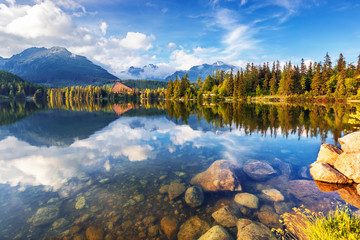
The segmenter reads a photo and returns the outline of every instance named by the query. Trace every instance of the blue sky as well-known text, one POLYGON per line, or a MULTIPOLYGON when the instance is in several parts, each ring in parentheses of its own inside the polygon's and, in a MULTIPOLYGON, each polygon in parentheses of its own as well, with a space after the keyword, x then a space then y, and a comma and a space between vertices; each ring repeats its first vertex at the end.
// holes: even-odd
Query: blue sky
POLYGON ((360 1, 354 0, 204 0, 177 0, 120 0, 116 1, 106 0, 40 0, 30 1, 0 0, 0 56, 7 57, 20 52, 26 48, 35 46, 40 47, 62 46, 77 54, 85 56, 121 77, 124 70, 131 66, 141 67, 151 63, 160 66, 156 73, 160 77, 179 69, 186 70, 192 66, 204 63, 212 63, 218 60, 241 67, 247 62, 261 63, 265 61, 279 60, 283 62, 290 60, 298 64, 301 58, 309 61, 322 61, 328 51, 334 63, 341 51, 348 62, 356 62, 360 51, 360 1))

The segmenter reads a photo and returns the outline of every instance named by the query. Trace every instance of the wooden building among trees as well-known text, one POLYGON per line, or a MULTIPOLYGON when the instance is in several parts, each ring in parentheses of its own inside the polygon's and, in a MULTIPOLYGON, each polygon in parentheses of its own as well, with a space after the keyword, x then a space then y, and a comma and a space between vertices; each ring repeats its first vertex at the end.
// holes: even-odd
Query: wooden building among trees
POLYGON ((115 93, 128 93, 132 91, 132 88, 129 87, 123 84, 118 81, 116 81, 113 86, 112 88, 112 92, 115 93))

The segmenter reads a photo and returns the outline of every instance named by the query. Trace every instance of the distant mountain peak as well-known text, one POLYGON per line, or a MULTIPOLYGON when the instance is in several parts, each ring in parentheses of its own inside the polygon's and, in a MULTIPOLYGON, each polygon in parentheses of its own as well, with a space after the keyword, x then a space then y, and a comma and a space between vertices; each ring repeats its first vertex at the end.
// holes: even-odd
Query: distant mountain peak
POLYGON ((218 66, 224 65, 226 64, 222 61, 218 61, 214 63, 211 65, 218 66))
POLYGON ((0 59, 0 70, 4 70, 16 74, 24 79, 34 83, 45 84, 52 86, 86 85, 93 84, 91 85, 105 84, 114 81, 117 77, 109 73, 104 69, 93 63, 85 57, 74 54, 62 47, 56 46, 48 49, 43 47, 41 48, 35 47, 29 48, 18 54, 14 55, 8 59, 0 59))
POLYGON ((167 77, 166 80, 169 80, 170 78, 174 80, 176 76, 183 77, 187 72, 190 81, 196 81, 199 74, 201 78, 204 79, 209 75, 210 75, 216 70, 221 70, 228 71, 232 68, 237 70, 237 66, 229 65, 221 61, 218 61, 214 63, 210 65, 211 64, 204 64, 191 67, 189 70, 185 71, 177 71, 173 74, 167 77))

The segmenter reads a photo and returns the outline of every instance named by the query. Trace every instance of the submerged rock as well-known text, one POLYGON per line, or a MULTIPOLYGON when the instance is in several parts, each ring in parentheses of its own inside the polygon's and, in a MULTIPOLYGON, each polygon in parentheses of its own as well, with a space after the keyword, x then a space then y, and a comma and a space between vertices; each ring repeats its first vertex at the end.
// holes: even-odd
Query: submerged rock
POLYGON ((164 216, 166 217, 163 217, 160 223, 161 227, 161 228, 169 240, 172 240, 176 239, 177 232, 178 230, 179 224, 176 218, 168 216, 164 216))
POLYGON ((185 223, 181 225, 180 229, 177 235, 178 239, 179 240, 193 240, 197 239, 207 232, 210 228, 210 225, 206 222, 202 220, 197 216, 193 217, 192 217, 185 222, 185 223))
POLYGON ((337 193, 333 192, 329 193, 320 191, 315 182, 311 180, 290 180, 289 185, 288 192, 293 195, 299 200, 302 201, 305 207, 312 209, 317 209, 317 211, 323 210, 327 209, 330 203, 341 199, 337 193))
POLYGON ((221 226, 217 225, 208 230, 205 234, 201 236, 198 240, 233 240, 233 237, 221 226))
POLYGON ((270 229, 263 224, 259 222, 252 221, 248 219, 239 219, 237 223, 237 231, 238 229, 237 238, 239 240, 274 240, 276 239, 270 229))
POLYGON ((319 151, 317 159, 317 162, 321 162, 329 164, 329 165, 334 166, 335 163, 338 157, 338 156, 344 151, 339 148, 330 144, 322 144, 319 151))
POLYGON ((360 196, 357 190, 358 189, 353 186, 349 186, 342 188, 337 190, 337 191, 342 199, 348 203, 356 207, 356 208, 360 208, 360 196))
POLYGON ((50 223, 51 222, 56 219, 59 214, 59 207, 53 205, 51 206, 43 207, 38 209, 37 211, 30 220, 33 224, 34 226, 38 226, 50 223))
POLYGON ((352 153, 344 152, 338 158, 335 164, 335 168, 340 172, 346 176, 348 178, 352 180, 356 183, 360 183, 360 152, 356 152, 352 153))
POLYGON ((265 180, 270 176, 276 173, 276 172, 271 165, 265 162, 261 161, 250 160, 244 165, 243 170, 248 176, 254 180, 261 181, 265 180))
POLYGON ((280 215, 285 214, 283 213, 291 212, 293 207, 295 207, 295 204, 292 202, 275 202, 274 205, 275 212, 280 215))
POLYGON ((228 206, 226 206, 219 209, 212 214, 212 216, 218 224, 219 224, 225 227, 232 227, 236 226, 236 223, 241 214, 239 209, 234 207, 228 206))
POLYGON ((62 227, 66 225, 68 222, 65 218, 60 218, 53 222, 52 227, 53 229, 57 229, 62 227))
POLYGON ((310 173, 314 180, 323 182, 341 184, 345 184, 353 182, 351 181, 345 176, 341 173, 329 165, 329 164, 321 162, 315 162, 310 169, 310 173))
POLYGON ((97 227, 91 226, 86 229, 86 234, 85 232, 87 240, 102 240, 103 238, 104 233, 102 229, 101 229, 97 227))
POLYGON ((272 228, 279 228, 281 227, 279 215, 275 213, 272 207, 270 206, 264 205, 266 206, 262 206, 260 210, 257 214, 258 217, 260 221, 261 222, 267 226, 271 227, 272 228))
POLYGON ((317 186, 320 190, 320 191, 324 192, 328 192, 337 191, 337 190, 347 186, 349 185, 340 184, 336 184, 328 183, 317 181, 315 179, 314 183, 315 182, 317 186))
POLYGON ((261 193, 264 193, 267 199, 268 199, 275 202, 279 201, 283 201, 284 199, 284 197, 281 192, 276 189, 265 189, 261 191, 263 192, 261 193))
POLYGON ((161 194, 164 194, 168 192, 169 186, 170 185, 162 185, 159 190, 160 195, 161 194))
POLYGON ((81 197, 80 196, 76 202, 75 207, 75 209, 79 210, 83 208, 85 206, 86 202, 85 198, 86 197, 82 196, 81 197))
POLYGON ((257 209, 259 204, 258 196, 257 198, 255 195, 248 193, 239 193, 235 195, 234 201, 239 204, 246 207, 254 209, 257 209))
POLYGON ((185 185, 183 183, 171 182, 169 187, 168 190, 169 199, 172 200, 180 196, 181 194, 185 192, 185 185))
POLYGON ((197 186, 193 186, 193 187, 188 188, 185 193, 185 200, 188 205, 192 207, 196 207, 201 206, 204 200, 204 195, 201 187, 197 186))
POLYGON ((360 131, 356 132, 354 132, 347 135, 339 139, 338 140, 341 145, 343 151, 346 152, 355 152, 360 151, 360 131))
POLYGON ((240 182, 238 178, 235 173, 236 165, 230 161, 226 160, 217 160, 204 172, 198 174, 191 179, 191 185, 200 185, 204 191, 241 191, 241 187, 240 182))

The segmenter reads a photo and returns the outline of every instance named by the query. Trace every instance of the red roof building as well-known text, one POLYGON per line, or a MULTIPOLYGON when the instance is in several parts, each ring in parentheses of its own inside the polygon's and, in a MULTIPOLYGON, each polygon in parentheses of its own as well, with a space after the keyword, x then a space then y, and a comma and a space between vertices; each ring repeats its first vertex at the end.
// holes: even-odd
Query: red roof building
POLYGON ((115 93, 127 93, 133 90, 132 89, 132 88, 129 87, 123 84, 118 81, 116 81, 113 86, 112 88, 112 92, 115 93))

